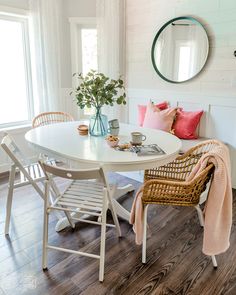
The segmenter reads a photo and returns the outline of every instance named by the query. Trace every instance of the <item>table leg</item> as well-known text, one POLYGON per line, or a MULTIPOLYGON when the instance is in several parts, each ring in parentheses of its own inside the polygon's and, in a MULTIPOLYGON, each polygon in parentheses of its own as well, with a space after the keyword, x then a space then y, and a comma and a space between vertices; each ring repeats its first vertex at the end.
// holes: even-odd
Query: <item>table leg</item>
POLYGON ((115 191, 113 195, 113 198, 116 200, 123 196, 129 192, 131 192, 135 190, 134 186, 131 184, 127 184, 129 185, 121 186, 123 187, 115 186, 115 191))
MULTIPOLYGON (((64 229, 68 226, 70 225, 67 218, 65 217, 63 217, 59 219, 55 227, 56 232, 59 232, 64 229)), ((71 217, 78 218, 80 218, 84 215, 80 213, 71 213, 71 217)))
MULTIPOLYGON (((122 218, 128 221, 129 221, 130 216, 130 212, 127 210, 121 205, 119 203, 117 200, 118 199, 124 195, 129 192, 134 191, 134 188, 132 184, 128 184, 128 185, 121 187, 117 187, 115 186, 111 189, 114 190, 113 197, 114 201, 113 204, 115 208, 117 215, 122 218)), ((56 225, 55 230, 58 232, 69 226, 69 223, 66 217, 62 217, 64 218, 59 219, 56 225)), ((83 216, 79 213, 72 213, 72 216, 76 218, 80 218, 83 216)), ((86 217, 88 217, 87 214, 86 217)))

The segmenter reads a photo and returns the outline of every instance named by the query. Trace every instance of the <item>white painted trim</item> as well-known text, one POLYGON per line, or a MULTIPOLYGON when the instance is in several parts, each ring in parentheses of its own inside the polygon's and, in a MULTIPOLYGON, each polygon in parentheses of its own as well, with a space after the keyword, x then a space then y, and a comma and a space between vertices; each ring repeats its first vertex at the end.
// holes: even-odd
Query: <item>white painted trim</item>
POLYGON ((24 133, 28 131, 32 128, 31 122, 29 123, 24 125, 20 125, 6 128, 1 128, 0 131, 0 136, 1 136, 5 133, 13 134, 17 134, 24 133))
MULTIPOLYGON (((81 42, 80 41, 78 37, 78 32, 77 34, 78 27, 85 25, 96 25, 97 21, 97 18, 95 17, 71 17, 70 19, 69 17, 70 26, 71 46, 71 57, 72 71, 72 75, 75 73, 79 72, 81 69, 79 69, 79 56, 81 53, 81 51, 79 47, 81 42)), ((72 82, 73 87, 77 86, 75 85, 74 84, 74 79, 72 82)), ((80 65, 81 67, 83 66, 81 65, 80 65)))
POLYGON ((32 70, 31 56, 30 45, 29 26, 29 21, 28 19, 24 19, 23 22, 23 47, 25 58, 25 68, 27 84, 26 86, 27 90, 27 95, 28 113, 29 119, 33 119, 34 115, 34 108, 33 93, 33 89, 32 70))
POLYGON ((18 22, 21 26, 22 36, 23 56, 24 62, 24 70, 26 78, 26 92, 27 104, 28 118, 25 119, 27 120, 16 122, 12 122, 1 124, 0 123, 0 128, 4 129, 9 127, 28 124, 33 117, 34 115, 33 89, 32 83, 31 62, 30 46, 29 35, 29 21, 28 17, 11 14, 1 14, 1 11, 0 13, 0 19, 7 20, 14 22, 18 22))
POLYGON ((69 21, 71 24, 77 24, 75 25, 82 24, 80 25, 89 24, 96 24, 97 22, 97 18, 95 17, 71 17, 70 16, 69 21))
POLYGON ((28 17, 29 15, 29 11, 24 9, 18 8, 7 6, 0 5, 0 14, 16 16, 28 17))
POLYGON ((207 101, 211 100, 212 104, 232 106, 236 106, 235 92, 232 96, 231 96, 227 94, 225 96, 220 93, 212 94, 206 92, 202 93, 195 93, 183 91, 174 91, 154 89, 140 88, 127 88, 127 96, 130 97, 135 98, 146 99, 147 102, 149 98, 150 99, 158 99, 170 101, 172 100, 176 101, 177 96, 179 99, 177 100, 182 101, 183 99, 186 103, 188 101, 192 103, 195 102, 201 104, 206 104, 206 100, 207 101), (225 101, 226 99, 227 103, 225 101))
MULTIPOLYGON (((97 18, 95 17, 72 17, 70 18, 69 19, 70 26, 71 52, 71 63, 72 75, 73 77, 74 73, 78 73, 82 71, 82 58, 81 43, 81 36, 79 32, 78 31, 82 28, 92 26, 96 26, 97 22, 97 18)), ((79 118, 82 119, 88 118, 88 116, 85 116, 83 110, 78 109, 79 118)), ((72 80, 72 88, 75 89, 78 85, 78 81, 75 77, 72 80)))

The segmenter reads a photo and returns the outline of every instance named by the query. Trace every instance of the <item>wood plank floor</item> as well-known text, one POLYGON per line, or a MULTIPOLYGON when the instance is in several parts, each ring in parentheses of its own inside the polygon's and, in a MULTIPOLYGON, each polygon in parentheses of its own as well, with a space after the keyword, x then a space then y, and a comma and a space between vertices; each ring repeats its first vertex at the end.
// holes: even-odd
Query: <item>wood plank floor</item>
MULTIPOLYGON (((6 179, 0 182, 0 295, 41 294, 59 295, 72 294, 94 295, 107 294, 120 294, 124 295, 135 294, 160 294, 223 295, 236 294, 236 194, 234 190, 234 220, 231 238, 231 248, 225 253, 217 257, 219 266, 217 270, 213 269, 210 258, 202 254, 202 230, 198 222, 196 211, 191 208, 152 206, 149 210, 149 237, 147 245, 147 265, 142 265, 141 260, 141 247, 135 244, 131 226, 125 221, 120 220, 123 237, 118 240, 115 230, 111 228, 107 230, 106 250, 105 279, 102 284, 98 282, 98 261, 94 259, 53 251, 49 255, 49 270, 44 272, 41 269, 41 262, 43 203, 30 187, 20 188, 15 192, 10 237, 6 238, 3 232, 4 226, 7 183, 6 179)), ((96 226, 78 223, 75 230, 68 228, 59 233, 54 232, 56 217, 52 216, 50 220, 49 240, 52 244, 99 253, 99 243, 100 229, 96 226)), ((112 173, 111 180, 121 184, 132 183, 137 189, 141 183, 112 173)), ((129 209, 132 203, 134 194, 130 193, 123 197, 123 204, 129 209)), ((65 183, 60 183, 62 188, 65 183)))

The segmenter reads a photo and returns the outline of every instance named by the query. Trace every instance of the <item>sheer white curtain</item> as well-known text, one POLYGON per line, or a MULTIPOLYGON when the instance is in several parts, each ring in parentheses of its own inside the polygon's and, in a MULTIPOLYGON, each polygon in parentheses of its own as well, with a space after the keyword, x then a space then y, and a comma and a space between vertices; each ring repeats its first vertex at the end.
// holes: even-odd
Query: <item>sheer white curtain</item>
POLYGON ((30 8, 30 12, 32 28, 31 34, 32 42, 32 47, 31 49, 35 67, 33 70, 35 111, 36 114, 41 112, 50 111, 55 111, 60 110, 61 105, 60 90, 61 86, 60 75, 60 16, 61 3, 60 0, 29 0, 30 8))
MULTIPOLYGON (((120 75, 124 81, 125 77, 125 32, 124 28, 125 14, 125 5, 124 0, 97 0, 97 18, 98 40, 98 70, 106 75, 111 78, 118 79, 120 75)), ((127 106, 119 106, 115 105, 112 107, 104 107, 103 112, 107 114, 110 119, 117 118, 121 121, 125 122, 127 119, 127 106)))

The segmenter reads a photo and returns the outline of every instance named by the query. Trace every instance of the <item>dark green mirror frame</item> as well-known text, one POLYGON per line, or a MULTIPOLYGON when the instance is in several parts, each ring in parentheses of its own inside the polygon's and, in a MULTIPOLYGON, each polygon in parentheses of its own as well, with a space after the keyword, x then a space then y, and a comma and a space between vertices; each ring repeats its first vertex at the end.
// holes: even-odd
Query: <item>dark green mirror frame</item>
POLYGON ((192 17, 183 16, 172 19, 162 26, 154 38, 151 51, 151 57, 153 66, 158 75, 167 82, 174 83, 182 83, 191 80, 199 74, 206 64, 209 53, 209 42, 207 33, 204 27, 199 21, 192 17))

